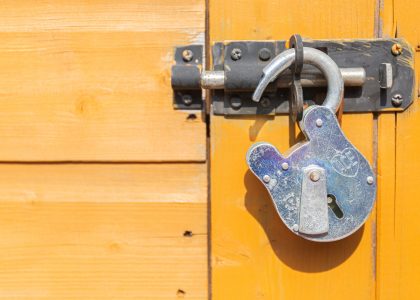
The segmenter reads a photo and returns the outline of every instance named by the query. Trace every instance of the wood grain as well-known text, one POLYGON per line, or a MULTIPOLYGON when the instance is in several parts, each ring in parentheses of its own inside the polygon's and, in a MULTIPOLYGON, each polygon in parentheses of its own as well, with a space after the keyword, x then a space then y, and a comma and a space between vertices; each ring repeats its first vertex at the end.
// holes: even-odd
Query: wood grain
MULTIPOLYGON (((395 171, 395 182, 394 201, 388 196, 388 214, 384 214, 381 224, 382 234, 379 238, 385 241, 381 251, 382 258, 378 263, 381 267, 379 275, 381 280, 379 299, 416 299, 420 293, 419 283, 420 279, 419 271, 420 259, 418 254, 420 250, 420 228, 418 224, 420 218, 419 207, 420 163, 418 156, 420 145, 420 138, 418 131, 420 124, 420 108, 419 99, 415 98, 407 111, 395 115, 395 161, 394 170, 389 169, 389 176, 395 171)), ((395 1, 384 1, 384 16, 389 16, 383 20, 385 28, 384 34, 406 38, 415 51, 415 64, 417 84, 414 95, 418 95, 420 72, 420 30, 418 24, 418 14, 420 7, 420 1, 395 0, 395 1), (391 11, 393 18, 389 17, 391 11)), ((384 128, 384 132, 389 132, 389 128, 384 128)))
POLYGON ((12 1, 3 1, 0 5, 0 16, 4 21, 0 26, 0 146, 0 161, 205 161, 205 124, 197 111, 193 119, 188 112, 174 111, 172 107, 172 90, 170 84, 170 68, 172 64, 173 48, 177 45, 204 42, 204 1, 159 1, 151 3, 144 1, 124 1, 118 4, 114 1, 37 1, 33 6, 26 3, 17 4, 12 1))
POLYGON ((399 268, 400 263, 398 234, 396 220, 397 204, 395 190, 396 187, 395 182, 396 177, 395 168, 397 163, 396 158, 396 113, 380 114, 378 125, 378 176, 377 219, 377 277, 377 299, 400 299, 398 291, 399 287, 395 286, 395 281, 398 280, 399 268))
MULTIPOLYGON (((293 235, 281 222, 266 191, 248 170, 245 161, 245 154, 250 145, 259 141, 270 142, 284 152, 295 143, 297 132, 290 128, 288 116, 235 118, 211 116, 211 154, 212 288, 213 299, 375 299, 376 235, 376 215, 374 211, 363 228, 347 239, 334 243, 311 243, 293 235)), ((295 32, 311 38, 370 38, 374 36, 374 23, 375 1, 314 1, 310 3, 303 1, 230 1, 210 0, 210 41, 215 41, 231 39, 287 39, 295 32)), ((373 156, 373 118, 371 114, 343 115, 343 128, 346 135, 370 161, 373 156)))
POLYGON ((188 164, 154 165, 94 165, 35 165, 0 165, 0 237, 0 299, 177 299, 181 297, 204 300, 207 296, 207 237, 206 170, 205 165, 188 164), (189 188, 180 188, 190 182, 196 183, 189 188))

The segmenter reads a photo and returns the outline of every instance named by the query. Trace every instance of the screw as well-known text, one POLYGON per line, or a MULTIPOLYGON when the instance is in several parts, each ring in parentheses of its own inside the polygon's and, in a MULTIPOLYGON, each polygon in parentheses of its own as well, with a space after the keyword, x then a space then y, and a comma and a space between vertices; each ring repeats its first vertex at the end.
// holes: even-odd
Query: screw
POLYGON ((237 97, 231 97, 230 100, 230 104, 232 108, 236 110, 240 109, 242 105, 242 101, 241 98, 237 97))
POLYGON ((241 49, 237 48, 234 48, 231 52, 231 58, 235 61, 239 60, 242 56, 242 52, 241 49))
POLYGON ((299 228, 298 224, 294 224, 292 227, 293 231, 296 231, 297 232, 299 228))
POLYGON ((271 57, 271 52, 270 50, 266 48, 262 48, 259 52, 259 56, 260 60, 264 61, 268 61, 271 57))
POLYGON ((318 171, 314 171, 312 172, 311 172, 309 176, 311 180, 311 181, 316 182, 320 179, 320 173, 318 171))
POLYGON ((182 100, 184 104, 188 106, 192 104, 193 100, 191 95, 187 94, 186 94, 182 96, 182 100))
POLYGON ((189 62, 193 59, 194 55, 192 51, 188 49, 184 49, 182 53, 182 57, 185 62, 189 62))
POLYGON ((374 178, 372 176, 368 176, 367 178, 367 182, 370 186, 371 185, 374 183, 374 178))
POLYGON ((332 204, 333 200, 333 198, 329 196, 327 198, 327 204, 332 204))
POLYGON ((398 56, 398 55, 402 54, 403 48, 401 44, 397 43, 393 44, 393 45, 391 49, 391 51, 394 56, 398 56))
POLYGON ((290 165, 286 162, 283 162, 281 165, 282 169, 284 170, 288 170, 289 166, 290 165))
POLYGON ((269 175, 265 175, 263 176, 263 180, 265 183, 269 183, 271 179, 269 175))
POLYGON ((266 97, 262 97, 261 102, 260 102, 262 107, 264 108, 268 108, 271 104, 270 98, 266 97))
POLYGON ((322 127, 323 123, 322 119, 318 118, 316 121, 316 126, 318 127, 322 127))
POLYGON ((393 105, 393 106, 397 107, 401 106, 402 102, 403 102, 403 98, 401 94, 396 94, 392 97, 391 101, 393 105))

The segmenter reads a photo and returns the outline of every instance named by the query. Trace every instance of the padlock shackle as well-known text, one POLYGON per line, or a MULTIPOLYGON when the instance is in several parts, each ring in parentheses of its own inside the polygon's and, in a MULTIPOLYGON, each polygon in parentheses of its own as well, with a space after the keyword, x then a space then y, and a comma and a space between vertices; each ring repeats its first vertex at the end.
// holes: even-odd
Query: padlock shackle
MULTIPOLYGON (((344 83, 339 67, 337 65, 328 55, 321 51, 314 48, 307 47, 303 47, 304 53, 304 63, 312 65, 318 68, 324 75, 328 84, 327 95, 322 105, 330 108, 333 112, 337 112, 343 99, 344 83)), ((278 76, 292 65, 295 59, 295 49, 289 49, 282 52, 273 59, 263 70, 263 75, 258 85, 253 94, 252 98, 255 102, 259 102, 268 84, 276 80, 278 76)))

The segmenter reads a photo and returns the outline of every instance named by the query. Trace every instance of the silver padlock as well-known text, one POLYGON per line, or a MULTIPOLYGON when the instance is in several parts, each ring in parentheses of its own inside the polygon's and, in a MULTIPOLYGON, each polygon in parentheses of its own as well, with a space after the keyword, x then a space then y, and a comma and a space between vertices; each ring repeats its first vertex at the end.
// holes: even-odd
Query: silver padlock
MULTIPOLYGON (((268 143, 256 143, 249 149, 246 159, 250 169, 261 181, 267 189, 283 222, 291 231, 305 239, 322 242, 336 241, 345 238, 359 229, 364 223, 372 210, 376 194, 376 182, 374 174, 367 160, 351 143, 342 132, 335 114, 340 106, 343 96, 343 81, 339 68, 331 58, 323 52, 313 48, 303 47, 304 56, 303 61, 316 67, 322 71, 328 82, 328 89, 326 98, 322 106, 314 105, 305 109, 299 125, 306 137, 306 141, 301 142, 293 146, 286 154, 282 155, 275 147, 268 143)), ((253 96, 254 100, 258 101, 268 84, 273 81, 284 71, 294 63, 295 52, 292 48, 281 53, 268 64, 264 70, 264 74, 253 96)))

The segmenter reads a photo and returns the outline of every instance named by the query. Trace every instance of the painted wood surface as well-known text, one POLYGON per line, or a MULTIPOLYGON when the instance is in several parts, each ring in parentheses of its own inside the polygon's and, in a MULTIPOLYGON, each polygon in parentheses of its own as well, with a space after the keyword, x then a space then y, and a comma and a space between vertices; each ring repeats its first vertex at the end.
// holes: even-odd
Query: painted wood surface
POLYGON ((204 1, 193 0, 155 1, 64 1, 34 1, 30 2, 2 1, 0 5, 0 85, 0 161, 204 161, 206 156, 205 124, 199 112, 192 118, 188 118, 189 113, 172 110, 172 90, 170 84, 170 71, 174 46, 178 45, 204 42, 204 1))
MULTIPOLYGON (((378 256, 378 285, 378 299, 416 299, 420 293, 420 277, 419 273, 420 259, 418 254, 420 250, 419 201, 420 194, 419 190, 420 180, 419 170, 420 166, 419 156, 420 138, 418 130, 420 126, 420 110, 419 99, 415 98, 413 103, 407 111, 394 115, 394 124, 391 120, 383 126, 382 133, 384 146, 383 154, 378 157, 383 160, 383 172, 386 195, 382 200, 382 204, 385 208, 380 219, 378 239, 379 243, 378 256)), ((416 52, 415 59, 415 65, 417 76, 417 86, 414 94, 419 95, 420 60, 420 31, 419 22, 420 2, 403 0, 389 1, 385 0, 382 10, 384 29, 384 36, 394 36, 406 38, 416 52)))
POLYGON ((207 215, 206 166, 202 164, 131 164, 125 165, 103 164, 50 164, 44 165, 2 164, 0 171, 0 299, 178 299, 183 297, 193 299, 207 299, 207 215))
POLYGON ((172 90, 170 84, 170 71, 174 45, 204 42, 205 4, 203 0, 131 0, 125 1, 103 0, 0 1, 0 295, 2 299, 208 299, 207 204, 206 127, 200 112, 174 111, 172 107, 172 90))
MULTIPOLYGON (((363 228, 349 238, 336 243, 320 244, 308 242, 295 236, 285 228, 276 213, 269 197, 262 186, 247 169, 244 157, 249 146, 255 142, 262 141, 270 142, 283 152, 296 142, 297 131, 290 126, 288 117, 228 118, 212 115, 211 120, 211 230, 212 289, 213 299, 374 299, 376 290, 376 215, 374 211, 363 228)), ((283 1, 232 1, 210 0, 210 41, 236 39, 288 39, 291 34, 298 33, 311 38, 370 38, 376 36, 375 22, 376 5, 375 1, 283 1)), ((374 158, 376 122, 371 114, 348 114, 343 116, 342 125, 345 133, 369 160, 374 158)))

